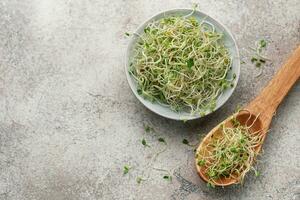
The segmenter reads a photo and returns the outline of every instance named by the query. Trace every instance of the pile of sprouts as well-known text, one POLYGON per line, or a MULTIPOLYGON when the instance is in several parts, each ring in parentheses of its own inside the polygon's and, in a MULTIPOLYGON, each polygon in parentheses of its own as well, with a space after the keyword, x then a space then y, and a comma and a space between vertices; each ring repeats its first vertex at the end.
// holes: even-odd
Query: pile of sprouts
POLYGON ((137 82, 137 90, 138 94, 151 101, 170 106, 171 109, 177 111, 189 111, 193 114, 198 113, 202 115, 202 110, 215 110, 217 97, 226 89, 233 86, 233 81, 235 74, 231 80, 226 78, 232 62, 229 52, 222 42, 223 35, 215 30, 214 26, 209 23, 204 21, 200 22, 195 18, 191 16, 192 13, 186 16, 171 16, 155 21, 149 23, 144 30, 143 34, 134 33, 138 38, 137 44, 134 50, 134 55, 131 61, 129 72, 137 82))
MULTIPOLYGON (((241 125, 234 117, 231 121, 233 127, 227 127, 223 124, 220 128, 221 136, 213 137, 196 153, 197 164, 202 168, 203 167, 205 175, 208 177, 208 182, 211 186, 215 186, 217 179, 230 178, 238 179, 238 183, 242 183, 247 172, 253 169, 256 175, 258 174, 253 165, 258 154, 257 147, 261 145, 263 141, 263 134, 261 134, 261 130, 254 132, 250 130, 257 119, 257 117, 249 126, 245 125, 241 125)), ((247 124, 250 119, 251 115, 250 116, 245 124, 247 124)))

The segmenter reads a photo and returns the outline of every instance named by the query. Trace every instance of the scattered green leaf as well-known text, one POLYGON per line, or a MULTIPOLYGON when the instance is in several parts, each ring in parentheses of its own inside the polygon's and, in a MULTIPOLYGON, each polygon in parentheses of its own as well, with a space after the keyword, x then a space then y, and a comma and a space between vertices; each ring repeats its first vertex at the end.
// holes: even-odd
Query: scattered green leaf
POLYGON ((258 62, 254 65, 258 68, 262 67, 261 66, 261 62, 258 62))
POLYGON ((142 143, 144 147, 150 147, 150 145, 148 145, 145 139, 142 139, 142 143))
POLYGON ((148 132, 152 132, 155 130, 153 128, 148 125, 144 125, 144 128, 145 132, 150 133, 148 132))
POLYGON ((259 62, 264 63, 267 61, 263 59, 260 59, 259 62))
POLYGON ((164 179, 170 181, 172 181, 172 176, 168 175, 164 175, 163 178, 164 179))
POLYGON ((257 61, 257 58, 256 57, 252 57, 251 60, 252 64, 253 63, 257 61))
POLYGON ((189 141, 187 139, 183 139, 182 142, 184 144, 189 145, 189 141))
POLYGON ((259 171, 255 170, 255 176, 257 177, 261 175, 261 173, 259 171))
POLYGON ((166 144, 166 142, 164 138, 158 138, 158 141, 166 144))
POLYGON ((214 184, 209 182, 208 184, 207 182, 207 187, 211 188, 215 188, 215 185, 214 184))
POLYGON ((128 173, 131 168, 130 166, 126 165, 123 167, 123 172, 124 176, 125 174, 129 174, 128 173))
POLYGON ((136 180, 136 181, 139 185, 142 181, 144 181, 146 180, 141 177, 137 177, 136 180))
POLYGON ((259 46, 263 48, 266 47, 267 43, 266 40, 263 39, 259 41, 259 46))
POLYGON ((233 79, 236 79, 236 74, 234 73, 233 75, 233 79))

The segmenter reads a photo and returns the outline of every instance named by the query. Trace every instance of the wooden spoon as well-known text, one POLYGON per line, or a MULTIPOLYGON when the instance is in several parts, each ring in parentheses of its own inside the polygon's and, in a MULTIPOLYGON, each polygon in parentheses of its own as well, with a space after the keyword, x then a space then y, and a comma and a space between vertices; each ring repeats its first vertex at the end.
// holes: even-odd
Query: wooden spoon
MULTIPOLYGON (((269 128, 272 118, 277 108, 281 102, 288 92, 297 81, 300 75, 300 45, 290 57, 269 83, 254 100, 249 103, 246 107, 241 110, 248 110, 236 113, 229 117, 217 126, 210 131, 202 141, 198 147, 197 152, 199 152, 202 147, 210 142, 212 137, 220 137, 221 133, 220 125, 224 123, 228 127, 232 127, 231 119, 235 117, 242 125, 248 125, 254 123, 250 131, 253 133, 260 130, 263 135, 263 142, 269 128)), ((217 186, 225 186, 233 184, 239 182, 239 177, 235 176, 232 178, 221 178, 215 181, 217 186)), ((196 160, 196 164, 197 170, 200 176, 203 180, 207 182, 208 178, 205 172, 205 168, 198 165, 196 160)), ((259 152, 261 148, 261 145, 254 150, 259 152)))

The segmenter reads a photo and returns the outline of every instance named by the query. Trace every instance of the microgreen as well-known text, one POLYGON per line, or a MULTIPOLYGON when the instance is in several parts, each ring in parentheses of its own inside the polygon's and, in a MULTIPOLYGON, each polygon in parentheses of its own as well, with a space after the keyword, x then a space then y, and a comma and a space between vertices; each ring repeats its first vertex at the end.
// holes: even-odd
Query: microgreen
POLYGON ((254 171, 255 173, 256 178, 257 177, 261 175, 262 174, 258 171, 256 170, 254 171))
POLYGON ((260 69, 260 72, 256 77, 260 76, 262 72, 262 67, 266 62, 266 61, 270 59, 268 59, 264 56, 262 55, 263 49, 265 49, 267 45, 267 41, 263 39, 262 39, 257 42, 256 43, 256 47, 254 48, 250 48, 256 53, 252 56, 251 60, 251 64, 252 62, 255 66, 256 67, 260 69))
POLYGON ((233 79, 236 79, 236 74, 234 73, 233 75, 233 79))
POLYGON ((200 166, 204 166, 206 161, 204 159, 200 159, 202 160, 199 160, 197 164, 200 166))
MULTIPOLYGON (((224 177, 229 177, 234 174, 234 175, 239 177, 239 182, 242 182, 244 178, 246 173, 253 168, 252 166, 258 153, 255 151, 255 147, 261 144, 263 136, 260 131, 255 132, 251 132, 251 126, 245 126, 240 123, 235 117, 231 120, 233 127, 228 127, 223 124, 220 127, 221 135, 217 137, 211 137, 208 142, 204 144, 202 148, 197 152, 196 157, 198 166, 205 167, 206 174, 208 178, 208 184, 215 184, 215 180, 224 177)), ((255 171, 256 177, 259 173, 255 171)))
POLYGON ((145 132, 150 133, 148 132, 152 132, 155 130, 153 128, 148 125, 144 125, 144 128, 145 132))
POLYGON ((163 178, 164 179, 170 181, 172 181, 172 176, 168 175, 164 175, 163 178))
POLYGON ((126 165, 125 164, 123 168, 123 172, 124 176, 125 174, 129 174, 128 173, 131 168, 130 166, 126 165))
POLYGON ((142 181, 144 181, 146 180, 141 177, 137 177, 136 180, 136 181, 139 185, 142 181))
POLYGON ((257 58, 256 57, 252 57, 251 60, 252 64, 253 63, 257 61, 257 58))
POLYGON ((151 22, 144 28, 144 33, 138 36, 138 41, 134 49, 133 59, 130 74, 136 81, 138 88, 138 94, 147 100, 169 105, 171 109, 175 111, 188 110, 192 113, 199 113, 201 110, 209 108, 214 110, 216 100, 221 93, 229 87, 232 80, 226 78, 231 66, 232 60, 229 52, 223 42, 223 34, 219 32, 210 24, 203 21, 199 21, 191 16, 194 11, 190 14, 184 17, 176 16, 172 16, 151 22))
POLYGON ((183 139, 182 142, 183 144, 188 145, 189 145, 189 141, 187 139, 183 139))
POLYGON ((126 37, 127 36, 129 36, 131 35, 127 32, 125 32, 126 37))
POLYGON ((142 145, 145 147, 150 147, 150 145, 148 145, 145 139, 142 139, 142 145))
POLYGON ((187 66, 190 70, 194 65, 194 62, 192 58, 191 58, 187 60, 187 66))
POLYGON ((208 182, 207 185, 208 188, 215 188, 215 184, 214 184, 210 182, 208 182))
POLYGON ((255 66, 258 68, 261 67, 261 62, 256 62, 255 66))
POLYGON ((263 39, 259 41, 259 47, 262 48, 266 47, 267 43, 266 40, 263 39))
POLYGON ((158 141, 162 143, 165 143, 166 145, 166 142, 164 138, 158 138, 158 141))

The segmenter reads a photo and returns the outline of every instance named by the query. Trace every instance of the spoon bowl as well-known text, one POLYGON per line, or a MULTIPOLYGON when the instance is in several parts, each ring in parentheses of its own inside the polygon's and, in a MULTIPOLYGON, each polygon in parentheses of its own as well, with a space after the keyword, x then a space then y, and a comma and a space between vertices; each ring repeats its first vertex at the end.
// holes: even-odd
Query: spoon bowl
MULTIPOLYGON (((208 151, 204 150, 204 146, 206 146, 211 143, 213 138, 223 137, 221 126, 222 124, 226 127, 233 127, 233 119, 235 119, 243 126, 248 126, 251 134, 262 134, 262 141, 259 145, 255 146, 253 150, 257 153, 261 150, 262 146, 270 125, 273 116, 277 108, 288 92, 292 87, 298 80, 300 76, 300 45, 283 66, 269 83, 256 98, 252 101, 243 109, 239 112, 234 114, 226 119, 221 123, 211 130, 205 137, 202 141, 196 151, 204 154, 202 155, 207 155, 208 151)), ((216 186, 226 186, 239 183, 241 178, 236 174, 232 174, 227 177, 222 177, 213 181, 216 186)), ((206 174, 206 170, 205 166, 199 166, 197 162, 197 156, 196 158, 196 166, 198 173, 203 180, 209 183, 209 179, 206 174)))
MULTIPOLYGON (((249 112, 250 111, 244 110, 242 110, 228 118, 221 123, 209 132, 203 140, 197 149, 197 152, 201 152, 205 155, 209 154, 208 153, 204 147, 208 145, 207 144, 211 143, 212 139, 223 137, 223 135, 221 125, 225 125, 225 127, 229 127, 232 128, 233 126, 233 119, 237 120, 242 126, 246 126, 251 128, 249 128, 251 134, 263 134, 262 140, 264 140, 265 136, 266 136, 266 132, 262 132, 262 123, 259 116, 249 112)), ((238 183, 240 177, 236 174, 232 174, 231 177, 222 177, 218 179, 214 180, 215 181, 215 185, 220 186, 225 186, 233 184, 238 183)), ((204 166, 199 166, 197 163, 197 158, 196 161, 196 167, 199 174, 202 179, 207 182, 209 181, 209 177, 206 174, 207 168, 204 166)), ((254 150, 258 153, 261 149, 261 145, 257 146, 256 146, 254 150)))

